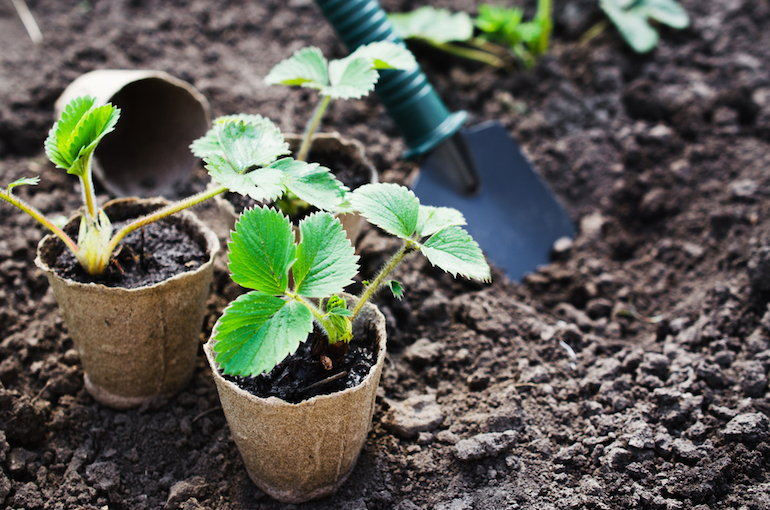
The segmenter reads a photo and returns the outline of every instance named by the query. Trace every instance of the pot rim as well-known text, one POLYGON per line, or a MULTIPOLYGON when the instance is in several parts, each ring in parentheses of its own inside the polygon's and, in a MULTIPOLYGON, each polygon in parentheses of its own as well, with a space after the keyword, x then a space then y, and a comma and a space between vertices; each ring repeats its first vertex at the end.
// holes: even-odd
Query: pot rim
MULTIPOLYGON (((151 285, 145 285, 129 289, 122 287, 111 287, 101 283, 91 282, 85 283, 62 277, 42 259, 41 254, 42 247, 48 242, 62 241, 52 233, 46 234, 38 243, 34 263, 38 268, 71 286, 97 289, 103 292, 122 292, 132 294, 147 292, 172 282, 190 277, 206 270, 214 264, 216 256, 220 250, 221 246, 218 236, 193 213, 188 210, 182 210, 168 217, 187 221, 197 228, 204 237, 209 258, 197 268, 177 274, 151 285)), ((104 207, 121 202, 156 202, 162 205, 169 202, 161 197, 152 198, 122 197, 105 202, 104 207)), ((68 219, 68 223, 82 214, 80 209, 68 219)))
MULTIPOLYGON (((216 354, 213 349, 216 342, 215 337, 217 331, 216 324, 209 338, 203 346, 205 354, 214 377, 220 380, 233 389, 240 396, 254 402, 260 402, 268 404, 276 404, 294 408, 302 406, 311 406, 320 401, 333 399, 345 394, 360 390, 371 383, 377 365, 383 365, 387 351, 387 335, 382 333, 379 343, 379 348, 376 361, 362 381, 354 387, 328 394, 318 395, 297 403, 290 403, 278 397, 272 396, 265 398, 259 397, 241 388, 236 384, 224 377, 220 366, 215 360, 216 354)), ((377 306, 371 303, 366 303, 363 308, 373 311, 375 317, 382 314, 377 306)), ((347 300, 358 297, 343 292, 339 294, 347 300)), ((383 332, 385 334, 384 320, 383 316, 383 332)))

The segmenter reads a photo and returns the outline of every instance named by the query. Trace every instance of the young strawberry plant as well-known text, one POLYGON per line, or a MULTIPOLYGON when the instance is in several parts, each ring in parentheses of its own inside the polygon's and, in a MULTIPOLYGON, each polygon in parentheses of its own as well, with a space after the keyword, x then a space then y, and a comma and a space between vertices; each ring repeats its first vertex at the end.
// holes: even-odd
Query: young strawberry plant
POLYGON ((319 90, 321 98, 313 114, 306 124, 301 145, 296 157, 300 161, 304 161, 310 148, 311 140, 329 104, 332 99, 346 99, 363 97, 373 90, 379 78, 378 70, 389 69, 411 69, 417 66, 413 56, 406 48, 400 45, 382 41, 361 46, 345 58, 328 61, 317 47, 309 47, 298 50, 292 56, 276 65, 265 78, 266 83, 311 88, 319 90))
POLYGON ((299 223, 300 241, 296 242, 288 219, 275 210, 259 207, 245 211, 238 221, 229 246, 230 269, 233 281, 252 290, 236 299, 227 307, 214 328, 216 360, 225 374, 247 376, 269 372, 304 341, 312 330, 314 322, 321 328, 330 346, 337 346, 336 352, 344 352, 352 337, 352 324, 364 305, 381 287, 388 287, 399 298, 402 286, 388 277, 402 260, 412 253, 421 252, 434 265, 452 274, 485 281, 490 279, 490 270, 478 245, 461 226, 466 222, 461 213, 455 209, 424 206, 409 189, 395 184, 367 184, 354 191, 350 198, 353 207, 373 224, 404 241, 401 249, 395 253, 371 282, 367 284, 356 305, 350 309, 340 294, 358 272, 357 257, 338 220, 324 212, 314 213, 299 223))
POLYGON ((544 55, 548 50, 553 25, 552 14, 552 0, 538 0, 536 14, 530 22, 523 22, 523 12, 517 8, 500 7, 483 4, 479 7, 479 15, 474 24, 482 31, 481 38, 507 46, 523 63, 526 69, 532 67, 540 56, 544 55))
POLYGON ((91 160, 99 141, 114 129, 121 111, 110 104, 97 107, 95 98, 86 96, 74 99, 65 107, 60 120, 54 124, 45 142, 46 155, 54 164, 79 178, 84 200, 84 208, 76 243, 66 232, 28 203, 12 194, 15 186, 38 184, 39 178, 22 178, 10 184, 6 191, 0 191, 0 198, 29 214, 61 239, 88 274, 99 275, 104 273, 117 246, 126 235, 151 223, 198 204, 228 189, 262 200, 273 199, 289 190, 321 209, 334 207, 344 201, 346 191, 325 168, 285 158, 278 160, 278 156, 288 154, 288 145, 283 141, 283 136, 270 120, 257 116, 240 115, 220 118, 215 121, 214 126, 204 137, 194 143, 196 154, 203 157, 212 176, 220 185, 199 193, 130 222, 113 235, 111 221, 97 204, 92 181, 91 160))
POLYGON ((399 36, 405 39, 415 39, 441 50, 461 57, 474 60, 499 68, 511 67, 513 54, 525 68, 530 68, 540 56, 547 53, 552 29, 552 9, 551 0, 539 0, 537 12, 534 18, 527 22, 523 21, 523 11, 518 8, 501 7, 484 4, 480 5, 478 18, 472 19, 468 14, 461 12, 453 14, 447 10, 425 6, 409 13, 395 13, 388 16, 399 36), (474 24, 481 33, 476 37, 472 36, 474 24))
POLYGON ((470 16, 464 12, 453 13, 446 9, 440 9, 429 6, 424 6, 408 13, 392 13, 387 16, 393 26, 394 30, 402 39, 419 41, 442 51, 464 58, 477 61, 498 68, 508 68, 512 63, 509 52, 502 47, 473 36, 474 24, 470 16))

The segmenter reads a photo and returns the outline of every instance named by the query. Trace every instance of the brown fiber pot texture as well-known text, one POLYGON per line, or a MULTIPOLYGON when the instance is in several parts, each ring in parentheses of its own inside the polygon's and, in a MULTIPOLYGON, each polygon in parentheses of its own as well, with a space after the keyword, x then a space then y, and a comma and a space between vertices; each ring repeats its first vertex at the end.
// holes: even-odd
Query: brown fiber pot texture
MULTIPOLYGON (((140 406, 146 399, 159 395, 173 395, 185 387, 193 374, 206 302, 213 274, 213 262, 220 245, 216 234, 203 224, 190 211, 183 211, 170 217, 207 250, 208 260, 197 269, 176 275, 157 284, 131 289, 117 288, 91 283, 85 284, 59 277, 52 267, 64 244, 56 237, 48 234, 38 245, 36 265, 45 272, 83 365, 86 389, 98 402, 116 409, 126 409, 140 406)), ((103 207, 111 218, 130 218, 149 213, 167 203, 164 199, 128 199, 110 201, 103 207)))
POLYGON ((179 186, 187 181, 200 161, 189 150, 190 143, 206 133, 210 125, 210 107, 205 97, 191 85, 162 71, 148 70, 100 69, 81 75, 66 88, 55 105, 57 119, 69 102, 76 97, 88 95, 96 98, 98 104, 103 105, 109 102, 121 109, 121 117, 113 133, 101 141, 95 151, 92 163, 94 177, 116 196, 131 197, 177 196, 179 186))
MULTIPOLYGON (((328 395, 317 396, 297 404, 291 404, 275 397, 263 399, 243 390, 224 378, 215 360, 214 333, 204 347, 217 387, 222 407, 235 441, 250 477, 259 488, 272 497, 284 503, 298 503, 333 495, 349 476, 366 441, 374 410, 376 393, 385 359, 386 347, 385 318, 375 306, 367 303, 354 324, 354 335, 362 333, 364 325, 374 325, 378 337, 379 349, 377 361, 364 381, 356 387, 328 395)), ((356 301, 350 296, 345 296, 348 303, 356 301)))
MULTIPOLYGON (((329 155, 338 155, 338 157, 344 157, 358 166, 365 168, 368 175, 368 182, 377 184, 378 180, 376 169, 366 157, 363 145, 358 141, 341 137, 338 132, 331 133, 318 133, 314 135, 311 150, 329 155)), ((336 213, 334 217, 338 217, 347 236, 354 248, 363 224, 363 218, 357 213, 348 213, 342 214, 336 213)), ((225 198, 223 193, 214 197, 224 219, 230 230, 234 230, 234 226, 238 216, 232 203, 225 198)), ((293 134, 286 134, 285 139, 289 144, 292 151, 298 151, 302 136, 293 134)))

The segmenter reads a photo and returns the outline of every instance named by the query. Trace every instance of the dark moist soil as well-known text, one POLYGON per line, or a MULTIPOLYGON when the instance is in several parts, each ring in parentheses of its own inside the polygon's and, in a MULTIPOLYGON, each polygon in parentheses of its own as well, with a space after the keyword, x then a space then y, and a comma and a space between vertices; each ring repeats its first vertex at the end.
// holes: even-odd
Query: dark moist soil
POLYGON ((376 336, 373 329, 367 329, 367 338, 354 338, 350 343, 347 350, 341 358, 329 352, 328 347, 321 352, 314 352, 315 343, 322 345, 327 343, 316 326, 306 342, 302 343, 295 353, 289 356, 276 366, 271 372, 252 377, 223 376, 241 388, 261 398, 274 396, 295 404, 319 395, 327 395, 357 386, 364 380, 377 361, 376 336), (332 363, 328 369, 321 363, 321 356, 326 356, 332 363))
MULTIPOLYGON (((578 39, 602 17, 595 0, 556 0, 553 50, 528 73, 503 74, 423 49, 417 57, 450 110, 467 110, 470 126, 493 118, 505 124, 568 210, 580 231, 572 243, 561 247, 554 260, 517 284, 495 269, 489 286, 450 278, 417 257, 406 261, 394 275, 407 289, 401 302, 379 293, 377 303, 387 319, 388 351, 370 434, 354 472, 333 498, 296 506, 303 509, 390 510, 608 509, 677 510, 767 509, 770 498, 770 403, 767 381, 770 359, 770 6, 766 0, 682 0, 693 24, 683 32, 662 28, 658 49, 644 56, 633 53, 611 27, 585 45, 578 39)), ((139 409, 119 413, 96 404, 83 387, 83 370, 46 280, 32 263, 43 229, 3 204, 0 240, 0 506, 16 509, 287 509, 261 492, 249 479, 225 421, 210 371, 201 352, 193 382, 175 398, 152 400, 139 409)), ((316 45, 331 59, 347 53, 312 1, 298 0, 162 2, 158 0, 27 0, 45 39, 34 47, 10 2, 0 3, 0 184, 41 173, 41 185, 14 190, 47 214, 67 214, 81 205, 72 177, 55 168, 43 157, 43 141, 53 121, 53 104, 66 85, 86 71, 111 68, 160 69, 192 83, 210 100, 214 116, 244 112, 269 116, 286 132, 298 132, 316 105, 316 91, 265 86, 262 80, 271 67, 304 45, 316 45)), ((418 165, 398 159, 406 147, 375 96, 331 104, 322 128, 362 141, 383 182, 405 182, 418 165)), ((226 304, 241 293, 219 260, 200 340, 204 341, 226 304)), ((369 278, 398 243, 368 228, 359 247, 364 278, 369 278)), ((432 5, 476 13, 481 0, 438 0, 432 5)), ((213 203, 196 211, 227 237, 213 203)), ((386 9, 403 12, 423 4, 409 0, 384 0, 386 9)), ((536 0, 525 0, 527 17, 535 13, 536 0)))
MULTIPOLYGON (((116 250, 105 274, 98 276, 89 275, 84 271, 74 255, 68 249, 63 249, 57 258, 54 268, 59 276, 83 283, 97 283, 112 287, 119 287, 129 289, 156 284, 174 276, 189 271, 194 271, 208 260, 208 255, 205 249, 196 242, 173 222, 161 220, 133 232, 126 236, 116 250)), ((128 222, 118 222, 113 225, 113 232, 117 232, 128 222)))

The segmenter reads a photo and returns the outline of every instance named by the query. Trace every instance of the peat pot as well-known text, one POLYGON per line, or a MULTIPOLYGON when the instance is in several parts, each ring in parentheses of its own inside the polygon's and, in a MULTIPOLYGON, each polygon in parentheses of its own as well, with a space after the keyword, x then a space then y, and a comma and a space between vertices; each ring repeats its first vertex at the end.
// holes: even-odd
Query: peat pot
MULTIPOLYGON (((235 441, 250 477, 259 488, 272 497, 284 503, 297 503, 333 495, 349 476, 365 443, 370 427, 375 405, 375 398, 385 358, 386 348, 385 318, 375 306, 366 304, 353 325, 354 336, 363 334, 366 328, 374 326, 379 346, 377 361, 368 375, 358 386, 327 395, 320 395, 296 404, 290 404, 276 397, 264 399, 245 391, 223 377, 215 359, 213 332, 204 349, 213 373, 224 413, 235 441)), ((355 303, 356 299, 346 295, 346 301, 355 303)))
MULTIPOLYGON (((363 145, 358 141, 341 137, 338 133, 314 133, 310 151, 313 159, 307 158, 311 162, 318 162, 328 167, 338 160, 345 163, 346 167, 354 171, 355 175, 360 176, 362 181, 360 185, 378 182, 376 169, 366 157, 363 145)), ((339 218, 347 237, 354 247, 363 224, 363 218, 357 213, 334 214, 339 218)), ((227 226, 232 230, 239 215, 234 206, 226 197, 228 192, 214 197, 227 226)), ((293 152, 298 150, 302 139, 301 135, 287 134, 284 138, 293 152)), ((344 184, 351 186, 343 180, 344 184)))
MULTIPOLYGON (((166 219, 177 224, 207 251, 207 260, 198 269, 178 274, 159 283, 131 289, 113 287, 92 283, 82 283, 60 277, 54 270, 55 259, 65 246, 55 235, 48 235, 39 242, 35 263, 46 274, 84 368, 85 385, 89 393, 101 404, 117 409, 127 409, 140 406, 145 400, 158 395, 170 396, 177 393, 187 385, 193 374, 206 302, 213 274, 213 260, 220 247, 218 236, 188 211, 182 211, 166 219)), ((124 198, 108 202, 103 208, 114 221, 133 218, 152 212, 167 203, 164 199, 146 199, 124 198)), ((70 220, 70 225, 78 225, 79 215, 70 220)))
POLYGON ((92 164, 94 177, 117 197, 187 196, 179 189, 188 181, 199 161, 190 151, 189 146, 192 141, 204 135, 210 126, 210 107, 205 97, 191 85, 162 71, 150 70, 121 70, 103 69, 89 72, 79 77, 66 88, 55 105, 57 119, 69 102, 76 97, 90 94, 101 105, 109 102, 121 109, 121 117, 113 133, 101 141, 94 153, 92 164))

